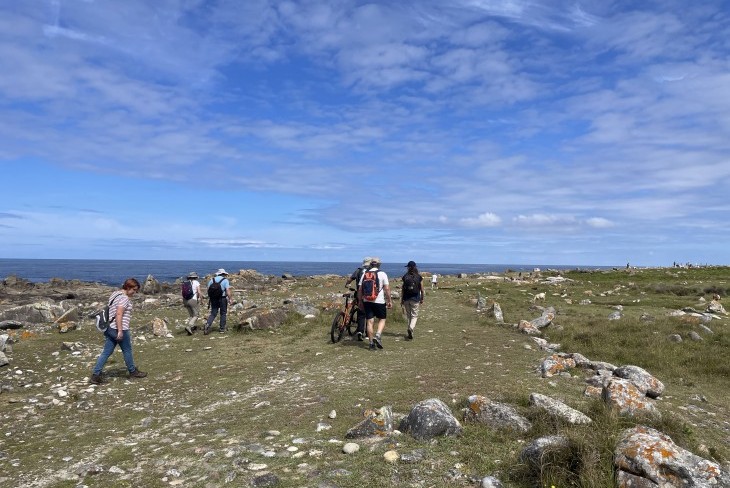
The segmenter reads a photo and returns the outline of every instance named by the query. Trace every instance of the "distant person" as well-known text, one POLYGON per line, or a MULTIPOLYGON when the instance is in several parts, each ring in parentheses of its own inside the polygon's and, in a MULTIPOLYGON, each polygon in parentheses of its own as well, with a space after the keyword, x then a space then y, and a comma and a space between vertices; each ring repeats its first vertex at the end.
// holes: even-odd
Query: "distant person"
POLYGON ((438 288, 437 281, 438 283, 438 276, 435 272, 431 277, 431 289, 433 290, 437 288, 438 288))
POLYGON ((130 326, 133 305, 131 299, 140 289, 140 283, 135 278, 128 278, 123 284, 121 290, 114 291, 110 296, 108 302, 110 306, 110 316, 113 320, 104 333, 106 341, 103 349, 93 369, 90 379, 90 383, 99 385, 103 383, 102 372, 104 365, 118 344, 121 348, 126 367, 131 378, 144 378, 148 374, 139 370, 134 363, 132 349, 130 326))
POLYGON ((186 280, 182 285, 183 304, 188 313, 189 317, 185 331, 191 336, 197 328, 197 319, 199 315, 199 307, 202 300, 202 296, 200 292, 200 283, 196 272, 192 272, 187 275, 186 280))
MULTIPOLYGON (((366 324, 365 314, 362 302, 358 296, 358 289, 355 290, 354 297, 355 302, 353 306, 358 308, 356 336, 358 341, 363 341, 363 338, 366 332, 365 328, 366 324)), ((359 283, 363 273, 369 268, 372 258, 370 257, 364 257, 362 261, 362 265, 355 270, 353 272, 345 283, 345 287, 349 287, 350 283, 354 282, 356 284, 356 288, 359 283)))
POLYGON ((376 348, 383 349, 382 340, 381 335, 385 326, 387 315, 387 308, 392 308, 392 302, 388 278, 387 274, 379 269, 381 262, 380 258, 373 257, 368 270, 364 272, 359 282, 359 295, 362 299, 366 318, 367 335, 369 340, 369 348, 372 350, 376 348), (373 335, 375 318, 378 318, 378 323, 377 332, 373 335))
POLYGON ((418 316, 419 309, 424 300, 423 278, 420 274, 414 261, 409 261, 406 266, 408 268, 402 279, 401 305, 405 313, 408 327, 407 330, 407 339, 412 340, 418 316))
POLYGON ((208 283, 208 295, 211 312, 207 320, 204 330, 204 335, 210 334, 212 324, 220 310, 220 320, 219 333, 225 333, 226 329, 227 308, 232 300, 232 292, 228 278, 227 280, 228 273, 222 268, 217 271, 213 277, 208 283))

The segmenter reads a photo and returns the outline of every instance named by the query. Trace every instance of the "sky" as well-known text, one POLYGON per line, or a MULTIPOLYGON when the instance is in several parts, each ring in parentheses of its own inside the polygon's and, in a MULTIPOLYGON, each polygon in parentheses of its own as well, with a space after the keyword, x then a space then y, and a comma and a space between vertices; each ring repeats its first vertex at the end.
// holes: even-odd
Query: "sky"
POLYGON ((663 266, 681 263, 730 265, 730 1, 496 0, 303 1, 221 0, 0 0, 0 258, 168 259, 266 261, 358 261, 365 255, 391 262, 663 266))

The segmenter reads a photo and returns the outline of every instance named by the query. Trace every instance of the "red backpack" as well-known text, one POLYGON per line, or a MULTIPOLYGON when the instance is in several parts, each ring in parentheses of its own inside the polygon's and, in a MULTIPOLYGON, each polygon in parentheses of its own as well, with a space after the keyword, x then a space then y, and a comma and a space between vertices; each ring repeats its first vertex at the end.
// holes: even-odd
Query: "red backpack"
POLYGON ((369 270, 364 273, 361 285, 361 298, 366 301, 372 302, 376 300, 380 290, 378 275, 378 271, 371 271, 369 270))

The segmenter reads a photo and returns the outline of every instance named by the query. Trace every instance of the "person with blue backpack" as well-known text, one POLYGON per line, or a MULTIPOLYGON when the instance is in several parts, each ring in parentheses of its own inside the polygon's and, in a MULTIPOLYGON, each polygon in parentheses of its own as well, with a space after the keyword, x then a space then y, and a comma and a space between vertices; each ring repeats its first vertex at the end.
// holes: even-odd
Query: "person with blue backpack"
POLYGON ((212 324, 220 310, 220 322, 219 333, 225 333, 226 327, 227 307, 232 301, 232 291, 229 280, 227 279, 228 273, 222 268, 217 271, 213 277, 208 283, 208 295, 211 312, 207 320, 204 330, 204 335, 210 334, 212 324))

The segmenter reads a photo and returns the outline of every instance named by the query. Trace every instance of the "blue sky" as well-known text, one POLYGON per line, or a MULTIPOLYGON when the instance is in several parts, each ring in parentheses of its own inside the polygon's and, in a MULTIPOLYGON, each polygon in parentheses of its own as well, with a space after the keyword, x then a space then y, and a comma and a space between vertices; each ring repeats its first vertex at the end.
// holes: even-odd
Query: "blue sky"
POLYGON ((400 2, 220 0, 0 0, 0 159, 3 193, 0 202, 0 258, 51 258, 357 261, 364 255, 378 255, 386 261, 517 264, 671 265, 673 261, 730 265, 730 2, 726 1, 469 0, 400 2))

